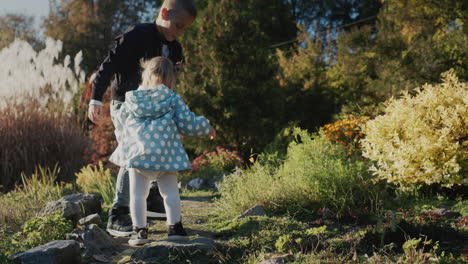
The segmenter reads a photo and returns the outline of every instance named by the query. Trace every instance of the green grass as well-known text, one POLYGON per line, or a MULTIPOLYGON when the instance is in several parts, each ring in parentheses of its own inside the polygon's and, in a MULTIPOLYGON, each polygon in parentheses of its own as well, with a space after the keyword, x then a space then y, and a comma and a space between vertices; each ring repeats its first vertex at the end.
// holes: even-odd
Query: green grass
POLYGON ((59 171, 58 165, 52 169, 48 168, 43 168, 39 166, 31 177, 27 177, 23 174, 22 176, 23 184, 6 194, 0 195, 0 224, 6 226, 7 226, 13 230, 18 230, 21 225, 41 210, 45 206, 47 202, 60 199, 63 196, 77 191, 77 187, 71 184, 56 183, 56 181, 59 171))
POLYGON ((76 182, 84 192, 89 193, 98 193, 103 197, 104 203, 107 206, 111 205, 113 201, 115 193, 115 177, 112 177, 109 169, 105 169, 101 161, 97 166, 91 165, 86 166, 81 169, 80 172, 76 173, 77 178, 76 182))
POLYGON ((225 178, 221 185, 221 196, 217 204, 226 211, 236 215, 256 204, 260 204, 272 213, 281 214, 287 213, 301 217, 306 217, 316 213, 321 208, 327 208, 331 210, 339 217, 349 214, 354 210, 370 205, 371 200, 384 199, 386 193, 384 184, 373 184, 373 178, 368 171, 370 164, 358 155, 348 155, 346 149, 332 143, 323 135, 311 135, 304 131, 296 130, 295 135, 297 141, 291 143, 284 161, 275 155, 263 155, 251 168, 244 170, 238 175, 231 175, 225 178))

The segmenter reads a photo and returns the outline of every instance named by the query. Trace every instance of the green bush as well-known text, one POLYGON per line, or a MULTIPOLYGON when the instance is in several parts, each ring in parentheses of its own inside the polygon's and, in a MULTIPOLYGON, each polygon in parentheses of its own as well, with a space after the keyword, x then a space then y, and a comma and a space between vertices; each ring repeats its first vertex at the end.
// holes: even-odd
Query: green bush
POLYGON ((443 74, 443 83, 436 85, 426 85, 416 89, 414 97, 407 92, 401 99, 392 99, 386 107, 384 115, 379 116, 368 122, 363 129, 366 136, 363 142, 363 155, 376 163, 372 170, 379 177, 402 187, 402 189, 413 188, 426 184, 441 184, 446 187, 457 185, 468 184, 468 128, 468 92, 466 83, 459 82, 452 70, 443 74))
POLYGON ((115 190, 115 178, 111 176, 111 173, 109 169, 105 169, 101 161, 97 166, 91 165, 86 166, 81 169, 80 172, 76 173, 76 183, 81 187, 84 192, 89 193, 97 193, 102 195, 105 204, 111 205, 113 201, 115 190))
POLYGON ((18 251, 24 251, 38 246, 54 240, 65 239, 65 235, 73 230, 73 225, 70 221, 62 217, 59 212, 56 212, 42 217, 38 216, 29 220, 23 225, 23 229, 19 232, 12 234, 4 229, 0 230, 0 250, 1 248, 0 258, 8 256, 18 251))
POLYGON ((65 238, 65 235, 73 230, 73 225, 71 221, 66 219, 61 216, 60 212, 56 212, 47 216, 39 217, 35 217, 27 221, 24 225, 21 236, 25 238, 19 241, 15 240, 14 243, 20 243, 26 247, 31 248, 44 244, 51 241, 65 238))
POLYGON ((240 175, 229 175, 221 184, 220 197, 217 204, 225 214, 236 215, 256 204, 262 205, 269 211, 275 213, 283 213, 288 212, 293 215, 302 214, 310 215, 325 207, 332 210, 339 217, 360 206, 367 204, 381 192, 380 186, 371 183, 371 177, 368 172, 368 162, 358 155, 349 155, 346 149, 329 141, 321 131, 317 136, 312 136, 305 131, 297 129, 293 132, 297 141, 290 143, 285 160, 282 164, 278 157, 274 154, 259 157, 259 161, 250 168, 241 172, 240 175))

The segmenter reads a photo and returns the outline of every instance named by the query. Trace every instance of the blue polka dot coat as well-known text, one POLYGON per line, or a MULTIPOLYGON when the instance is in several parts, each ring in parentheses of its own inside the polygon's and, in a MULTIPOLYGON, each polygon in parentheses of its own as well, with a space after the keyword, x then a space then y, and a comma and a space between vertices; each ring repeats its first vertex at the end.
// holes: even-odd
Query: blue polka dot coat
POLYGON ((211 128, 208 120, 202 116, 196 116, 183 101, 181 97, 164 85, 160 85, 149 89, 129 91, 125 95, 126 100, 117 112, 112 116, 113 120, 118 146, 111 156, 110 161, 121 167, 158 171, 177 171, 190 169, 190 161, 178 135, 203 137, 209 135, 211 128))

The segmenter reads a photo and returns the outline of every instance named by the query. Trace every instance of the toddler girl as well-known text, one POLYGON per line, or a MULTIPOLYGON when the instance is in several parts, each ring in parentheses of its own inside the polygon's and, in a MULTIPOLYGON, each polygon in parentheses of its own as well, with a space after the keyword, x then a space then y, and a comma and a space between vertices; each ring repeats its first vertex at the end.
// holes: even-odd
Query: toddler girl
POLYGON ((177 183, 177 171, 190 169, 190 163, 186 152, 181 142, 181 136, 196 136, 200 137, 210 135, 212 139, 217 135, 204 116, 196 116, 173 90, 175 83, 175 77, 174 68, 171 61, 164 57, 156 57, 142 63, 142 83, 138 90, 130 91, 125 94, 125 100, 114 121, 116 128, 116 137, 119 144, 109 160, 114 163, 129 170, 130 193, 130 212, 133 224, 133 232, 128 242, 132 245, 141 245, 147 243, 146 201, 149 191, 151 181, 156 180, 166 209, 168 232, 168 240, 189 240, 181 222, 180 199, 177 183))

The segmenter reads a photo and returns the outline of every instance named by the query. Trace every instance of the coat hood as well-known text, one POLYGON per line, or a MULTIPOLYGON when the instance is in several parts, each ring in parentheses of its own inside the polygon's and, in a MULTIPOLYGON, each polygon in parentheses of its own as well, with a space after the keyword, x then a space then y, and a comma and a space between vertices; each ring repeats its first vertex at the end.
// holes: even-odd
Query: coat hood
POLYGON ((160 85, 151 88, 141 89, 135 90, 127 92, 125 96, 125 103, 129 111, 135 116, 140 118, 149 117, 151 116, 153 118, 162 116, 171 110, 173 106, 172 102, 175 94, 174 92, 164 85, 160 85))

